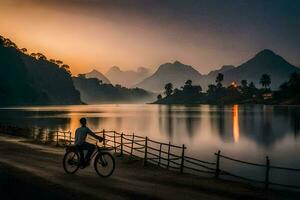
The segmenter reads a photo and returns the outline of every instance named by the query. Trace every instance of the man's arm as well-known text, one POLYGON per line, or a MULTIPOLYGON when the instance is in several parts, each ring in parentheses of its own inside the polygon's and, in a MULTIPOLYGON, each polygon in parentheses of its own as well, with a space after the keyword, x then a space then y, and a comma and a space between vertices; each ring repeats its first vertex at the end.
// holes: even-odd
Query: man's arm
POLYGON ((97 135, 92 131, 88 128, 87 127, 88 131, 88 134, 95 138, 95 139, 102 140, 103 140, 103 137, 97 135))

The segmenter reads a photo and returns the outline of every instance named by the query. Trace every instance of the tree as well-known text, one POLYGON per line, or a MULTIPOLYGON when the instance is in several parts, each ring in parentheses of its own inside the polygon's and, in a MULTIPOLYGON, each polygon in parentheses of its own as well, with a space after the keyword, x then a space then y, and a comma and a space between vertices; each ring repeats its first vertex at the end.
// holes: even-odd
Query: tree
POLYGON ((222 73, 218 73, 217 77, 216 78, 217 87, 220 88, 222 87, 222 82, 224 79, 224 75, 222 73))
POLYGON ((57 60, 56 59, 55 63, 60 66, 61 65, 63 64, 63 61, 57 60))
POLYGON ((192 86, 192 80, 187 80, 185 83, 186 86, 192 86))
POLYGON ((173 87, 172 83, 167 83, 164 88, 165 90, 165 92, 163 92, 167 95, 165 96, 170 96, 173 92, 173 87))
POLYGON ((271 80, 270 75, 266 74, 263 74, 260 79, 260 83, 266 90, 267 88, 268 87, 269 87, 271 83, 271 80))
POLYGON ((173 92, 173 94, 179 93, 181 91, 177 88, 175 88, 173 92))
POLYGON ((46 60, 47 59, 46 56, 41 53, 36 53, 36 56, 35 57, 39 60, 46 60))
POLYGON ((162 99, 162 95, 160 93, 157 97, 157 100, 161 100, 162 99))
POLYGON ((23 48, 19 50, 23 53, 26 53, 27 51, 27 49, 25 48, 23 48))
POLYGON ((241 83, 242 87, 245 88, 249 85, 248 84, 247 80, 242 80, 241 83))
POLYGON ((216 91, 217 87, 213 84, 209 84, 211 85, 208 85, 208 89, 207 92, 208 94, 212 94, 216 91))

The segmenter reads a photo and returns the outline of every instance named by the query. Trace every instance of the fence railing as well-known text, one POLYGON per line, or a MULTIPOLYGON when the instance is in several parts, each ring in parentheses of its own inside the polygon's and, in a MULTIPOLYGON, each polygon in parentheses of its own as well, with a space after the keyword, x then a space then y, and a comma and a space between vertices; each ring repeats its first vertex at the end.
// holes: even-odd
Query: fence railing
MULTIPOLYGON (((263 184, 265 189, 269 189, 270 185, 296 189, 300 189, 300 186, 294 185, 271 182, 270 179, 270 170, 275 169, 300 173, 300 169, 291 168, 271 165, 269 157, 266 157, 266 163, 262 164, 254 163, 236 159, 228 156, 222 155, 220 150, 214 154, 216 158, 215 162, 207 161, 194 158, 186 155, 186 149, 185 145, 179 146, 170 143, 172 142, 165 143, 153 140, 149 138, 133 134, 129 134, 119 133, 115 131, 109 131, 103 130, 94 133, 104 136, 103 146, 112 148, 121 155, 126 154, 135 159, 142 159, 145 167, 149 163, 150 163, 166 169, 175 170, 181 173, 204 173, 213 175, 213 177, 217 179, 223 176, 227 176, 249 182, 263 184), (256 167, 263 168, 265 172, 262 180, 258 180, 239 175, 226 171, 222 166, 222 159, 237 163, 243 164, 256 167)), ((15 135, 28 137, 44 143, 51 143, 57 145, 69 145, 73 143, 74 139, 70 131, 53 130, 37 128, 22 128, 11 126, 4 126, 0 125, 0 132, 15 135)))
POLYGON ((20 136, 32 139, 36 141, 41 142, 45 144, 55 144, 56 146, 67 145, 71 144, 74 140, 74 136, 73 138, 72 135, 71 131, 63 131, 58 129, 54 130, 46 128, 28 127, 19 127, 11 125, 1 125, 0 123, 0 132, 2 133, 6 133, 11 135, 20 136))

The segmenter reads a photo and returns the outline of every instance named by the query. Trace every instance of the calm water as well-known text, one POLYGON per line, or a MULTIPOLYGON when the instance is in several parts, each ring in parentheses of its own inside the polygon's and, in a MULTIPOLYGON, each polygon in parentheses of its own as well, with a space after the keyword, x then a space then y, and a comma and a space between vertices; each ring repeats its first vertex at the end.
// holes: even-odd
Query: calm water
MULTIPOLYGON (((263 106, 259 105, 251 106, 243 106, 239 105, 221 107, 204 105, 194 106, 169 106, 136 104, 124 105, 106 105, 57 106, 33 107, 0 108, 0 122, 23 126, 31 126, 74 131, 79 125, 79 119, 82 117, 87 117, 90 128, 94 130, 99 130, 104 129, 127 133, 133 133, 150 137, 152 139, 163 141, 170 141, 175 144, 179 145, 184 144, 188 147, 187 154, 203 159, 214 161, 215 159, 213 153, 220 149, 223 154, 239 159, 253 162, 264 163, 266 154, 271 158, 271 164, 289 167, 300 168, 300 141, 299 137, 300 131, 300 107, 294 106, 263 106)), ((265 169, 252 168, 248 166, 238 165, 222 160, 221 165, 226 169, 230 170, 234 169, 237 174, 246 174, 250 177, 255 178, 262 178, 265 169)), ((289 183, 299 183, 300 173, 282 173, 274 170, 270 173, 273 181, 289 183)))

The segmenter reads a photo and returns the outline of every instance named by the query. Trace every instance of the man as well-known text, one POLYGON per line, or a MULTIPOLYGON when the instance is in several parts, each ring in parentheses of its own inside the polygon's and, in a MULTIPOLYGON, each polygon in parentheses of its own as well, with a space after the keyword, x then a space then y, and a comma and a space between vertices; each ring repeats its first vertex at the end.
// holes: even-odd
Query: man
POLYGON ((102 137, 98 136, 94 133, 86 126, 87 122, 86 118, 82 118, 80 119, 81 127, 76 130, 75 135, 75 144, 79 149, 80 157, 80 161, 81 167, 84 167, 88 165, 90 160, 90 158, 95 149, 95 145, 86 142, 86 138, 88 134, 97 139, 101 142, 103 139, 102 137), (83 150, 87 150, 86 158, 84 160, 84 157, 83 150))

